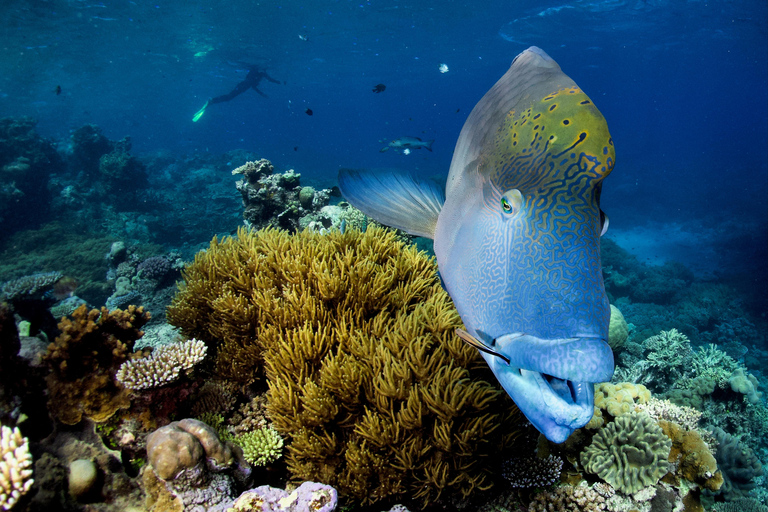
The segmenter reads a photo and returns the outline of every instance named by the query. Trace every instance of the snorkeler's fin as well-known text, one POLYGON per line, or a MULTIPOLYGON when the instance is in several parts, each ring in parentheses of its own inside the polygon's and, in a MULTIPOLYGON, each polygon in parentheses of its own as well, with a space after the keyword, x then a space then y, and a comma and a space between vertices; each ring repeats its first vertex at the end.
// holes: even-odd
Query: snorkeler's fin
POLYGON ((206 101, 205 105, 193 116, 193 122, 197 122, 203 115, 204 114, 209 103, 209 101, 206 101))

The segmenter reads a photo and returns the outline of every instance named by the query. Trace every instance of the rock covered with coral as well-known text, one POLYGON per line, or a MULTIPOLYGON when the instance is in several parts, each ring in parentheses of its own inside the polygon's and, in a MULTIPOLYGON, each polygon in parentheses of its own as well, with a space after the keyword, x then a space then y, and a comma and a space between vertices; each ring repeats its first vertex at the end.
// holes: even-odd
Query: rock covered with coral
POLYGON ((237 188, 242 195, 244 210, 243 216, 247 226, 258 228, 270 226, 294 231, 300 228, 308 227, 311 222, 314 227, 319 221, 320 227, 331 228, 332 221, 328 218, 323 223, 318 215, 321 209, 327 205, 330 199, 330 190, 317 191, 311 187, 301 187, 300 182, 300 175, 292 170, 282 173, 274 174, 274 167, 270 161, 263 159, 257 161, 250 161, 232 171, 232 175, 243 175, 244 179, 237 182, 237 188))
POLYGON ((234 512, 333 512, 336 508, 338 499, 336 490, 328 485, 312 482, 304 482, 299 487, 292 491, 285 490, 268 486, 261 486, 243 493, 226 510, 234 512))

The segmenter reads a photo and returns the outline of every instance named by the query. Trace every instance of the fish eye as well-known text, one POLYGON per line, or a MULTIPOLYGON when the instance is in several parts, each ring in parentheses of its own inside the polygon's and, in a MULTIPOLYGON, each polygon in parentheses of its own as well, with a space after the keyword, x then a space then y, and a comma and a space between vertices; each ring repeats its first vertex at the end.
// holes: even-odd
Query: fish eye
POLYGON ((516 189, 510 189, 502 195, 501 200, 501 205, 502 209, 505 214, 513 215, 517 213, 520 209, 522 205, 523 198, 521 192, 516 189))
POLYGON ((607 215, 601 210, 600 211, 600 223, 601 231, 600 235, 601 237, 607 232, 609 224, 609 220, 607 215))

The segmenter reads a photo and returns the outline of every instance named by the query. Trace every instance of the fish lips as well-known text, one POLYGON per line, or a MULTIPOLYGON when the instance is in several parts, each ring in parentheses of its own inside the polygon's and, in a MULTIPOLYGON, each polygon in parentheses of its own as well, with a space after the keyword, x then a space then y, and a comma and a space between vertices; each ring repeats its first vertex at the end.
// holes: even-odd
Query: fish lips
POLYGON ((587 424, 594 414, 594 383, 610 380, 613 372, 613 354, 606 342, 600 338, 590 337, 547 340, 524 334, 514 333, 497 338, 492 349, 507 357, 509 362, 491 353, 482 354, 502 386, 530 422, 552 442, 562 443, 577 429, 587 424))

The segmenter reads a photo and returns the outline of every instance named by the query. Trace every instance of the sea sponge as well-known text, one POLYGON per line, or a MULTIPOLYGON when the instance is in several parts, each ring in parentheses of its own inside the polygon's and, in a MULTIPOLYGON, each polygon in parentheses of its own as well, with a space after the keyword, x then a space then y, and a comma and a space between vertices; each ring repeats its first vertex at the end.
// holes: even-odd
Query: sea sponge
POLYGON ((631 495, 646 486, 654 485, 669 469, 668 459, 672 442, 662 431, 660 427, 645 413, 630 412, 617 417, 613 422, 600 429, 593 438, 592 443, 581 453, 580 460, 587 472, 595 474, 618 490, 631 495))
POLYGON ((609 334, 608 345, 615 351, 623 347, 628 337, 629 330, 628 325, 621 311, 615 305, 610 305, 611 315, 610 313, 609 334))
POLYGON ((79 422, 83 415, 97 422, 105 421, 119 409, 130 407, 127 391, 115 380, 115 375, 121 364, 127 360, 132 351, 135 341, 144 335, 140 328, 149 321, 151 315, 139 307, 131 306, 126 310, 116 310, 110 311, 105 308, 89 310, 83 305, 73 312, 71 319, 64 317, 58 326, 62 333, 49 346, 44 358, 52 370, 46 379, 49 393, 49 410, 63 423, 73 425, 79 422))
POLYGON ((679 424, 661 419, 658 423, 664 434, 672 440, 672 446, 668 460, 676 465, 678 474, 687 480, 694 482, 711 491, 717 491, 723 485, 723 477, 717 466, 715 458, 697 431, 693 430, 687 430, 679 424))
POLYGON ((466 495, 493 485, 493 461, 521 430, 521 419, 511 401, 499 388, 477 352, 454 335, 462 322, 438 279, 434 260, 399 241, 393 231, 370 227, 365 233, 352 229, 321 234, 306 231, 293 235, 278 230, 238 231, 238 238, 217 239, 184 270, 185 282, 168 311, 169 320, 187 335, 201 338, 217 349, 215 371, 219 376, 247 383, 258 377, 264 364, 268 383, 268 412, 275 428, 286 438, 288 467, 295 481, 313 480, 332 485, 351 500, 364 503, 405 496, 429 502, 450 494, 466 495))

